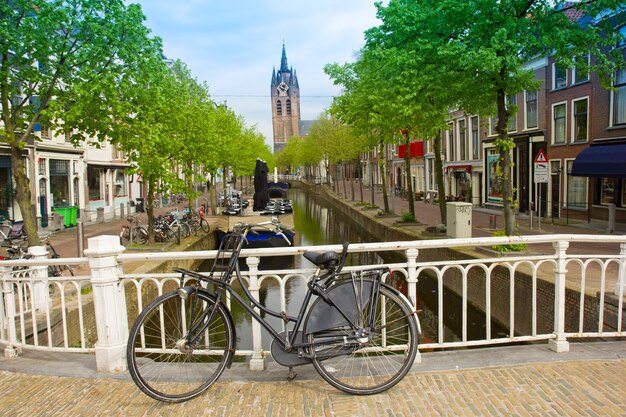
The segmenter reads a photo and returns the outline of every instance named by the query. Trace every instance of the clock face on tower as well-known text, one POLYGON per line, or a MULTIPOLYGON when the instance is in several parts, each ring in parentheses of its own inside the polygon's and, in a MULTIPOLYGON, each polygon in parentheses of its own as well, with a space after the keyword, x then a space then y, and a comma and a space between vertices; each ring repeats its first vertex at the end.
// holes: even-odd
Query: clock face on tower
POLYGON ((283 93, 287 92, 287 91, 289 87, 283 82, 281 82, 278 86, 278 88, 279 92, 283 92, 283 93))

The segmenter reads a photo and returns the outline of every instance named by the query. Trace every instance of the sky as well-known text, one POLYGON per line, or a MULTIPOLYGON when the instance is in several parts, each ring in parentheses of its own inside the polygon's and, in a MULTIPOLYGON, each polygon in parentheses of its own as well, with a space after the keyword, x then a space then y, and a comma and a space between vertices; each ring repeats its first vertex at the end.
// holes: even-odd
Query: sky
POLYGON ((259 132, 265 136, 268 146, 273 144, 272 131, 270 89, 272 69, 279 69, 283 42, 285 47, 289 66, 296 71, 300 87, 302 120, 314 120, 332 101, 332 96, 341 94, 341 88, 333 84, 323 71, 324 64, 354 62, 355 53, 364 45, 364 31, 379 24, 373 0, 190 0, 177 1, 167 0, 127 0, 127 3, 139 3, 146 17, 145 25, 152 30, 152 35, 162 38, 164 53, 167 58, 183 61, 200 82, 206 81, 213 101, 226 104, 236 113, 243 117, 247 126, 256 125, 259 132))

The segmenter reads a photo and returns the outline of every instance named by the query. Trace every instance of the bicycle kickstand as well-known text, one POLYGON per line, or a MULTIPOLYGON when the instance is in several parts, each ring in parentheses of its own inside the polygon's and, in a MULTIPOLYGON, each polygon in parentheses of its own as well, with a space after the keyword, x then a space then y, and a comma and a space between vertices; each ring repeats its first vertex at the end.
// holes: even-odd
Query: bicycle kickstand
POLYGON ((297 374, 293 369, 293 366, 289 366, 288 369, 288 373, 287 380, 290 381, 291 381, 296 378, 297 374))

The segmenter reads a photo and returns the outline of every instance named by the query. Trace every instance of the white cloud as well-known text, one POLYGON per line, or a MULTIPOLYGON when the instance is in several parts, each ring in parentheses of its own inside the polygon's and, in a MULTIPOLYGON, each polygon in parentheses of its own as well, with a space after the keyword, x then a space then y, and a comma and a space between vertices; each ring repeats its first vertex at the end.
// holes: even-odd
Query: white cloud
POLYGON ((284 40, 289 64, 297 71, 301 92, 301 110, 303 119, 313 119, 331 103, 331 97, 314 97, 339 94, 339 88, 333 85, 323 71, 323 66, 328 63, 352 61, 355 52, 363 46, 363 31, 377 24, 373 1, 351 0, 303 0, 299 1, 279 0, 246 1, 240 0, 223 1, 191 0, 176 3, 169 0, 132 0, 140 4, 147 18, 146 25, 153 30, 153 34, 162 38, 166 57, 186 62, 195 77, 208 83, 212 95, 220 102, 226 101, 233 110, 244 117, 248 125, 257 125, 260 132, 265 135, 267 144, 272 142, 271 110, 269 93, 272 68, 280 66, 281 50, 284 40))

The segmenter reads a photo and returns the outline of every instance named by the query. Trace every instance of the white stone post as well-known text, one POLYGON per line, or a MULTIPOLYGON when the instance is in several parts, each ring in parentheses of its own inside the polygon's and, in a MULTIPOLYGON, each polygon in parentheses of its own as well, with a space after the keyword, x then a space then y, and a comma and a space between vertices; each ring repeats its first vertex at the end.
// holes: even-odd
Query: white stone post
POLYGON ((97 236, 88 240, 88 248, 84 252, 89 259, 89 263, 92 273, 91 282, 93 290, 93 295, 97 333, 97 341, 95 346, 97 371, 102 372, 114 372, 125 371, 127 367, 125 354, 128 335, 128 325, 125 294, 124 287, 120 284, 119 273, 120 269, 116 257, 126 249, 120 245, 119 236, 97 236))
MULTIPOLYGON (((417 284, 418 280, 417 265, 418 249, 409 249, 406 251, 407 261, 407 271, 408 275, 407 279, 408 287, 408 297, 411 303, 414 310, 417 310, 417 284)), ((415 363, 421 363, 421 355, 418 349, 414 364, 415 363)), ((422 332, 418 317, 416 316, 418 322, 420 337, 422 332)))
POLYGON ((614 294, 618 296, 622 294, 626 295, 626 243, 620 243, 620 256, 622 257, 619 261, 618 265, 619 265, 618 277, 615 288, 614 294))
POLYGON ((21 354, 21 348, 17 347, 16 312, 16 308, 14 284, 6 279, 10 277, 11 268, 4 267, 0 267, 0 272, 3 278, 2 283, 2 287, 4 307, 0 313, 4 315, 2 322, 7 322, 7 333, 8 344, 4 351, 4 356, 7 358, 14 358, 21 354))
MULTIPOLYGON (((51 300, 49 294, 48 269, 47 265, 37 265, 32 267, 31 276, 33 284, 33 301, 35 310, 39 313, 43 313, 49 310, 51 306, 51 300)), ((47 259, 47 248, 44 246, 32 246, 28 248, 28 254, 35 260, 47 259)))
MULTIPOLYGON (((258 321, 253 319, 252 321, 253 353, 250 362, 250 370, 255 371, 263 371, 265 368, 265 360, 262 354, 262 339, 261 326, 258 321)), ((258 266, 261 260, 257 257, 249 257, 245 259, 249 269, 249 290, 252 296, 258 301, 259 298, 260 287, 258 281, 258 266)), ((258 308, 254 309, 259 312, 258 308)))
POLYGON ((565 329, 565 313, 566 275, 567 271, 566 266, 566 251, 569 245, 569 241, 558 241, 553 243, 557 255, 555 277, 555 296, 554 319, 554 332, 556 335, 556 339, 549 339, 549 348, 558 353, 564 353, 569 351, 569 344, 564 335, 565 329))
POLYGON ((407 261, 407 271, 408 275, 407 279, 408 289, 408 297, 415 307, 416 306, 417 296, 417 292, 416 288, 418 280, 417 265, 418 249, 409 249, 406 251, 407 261))

